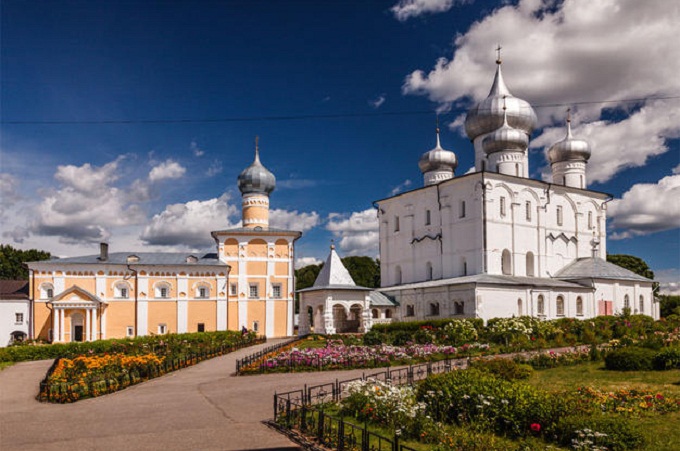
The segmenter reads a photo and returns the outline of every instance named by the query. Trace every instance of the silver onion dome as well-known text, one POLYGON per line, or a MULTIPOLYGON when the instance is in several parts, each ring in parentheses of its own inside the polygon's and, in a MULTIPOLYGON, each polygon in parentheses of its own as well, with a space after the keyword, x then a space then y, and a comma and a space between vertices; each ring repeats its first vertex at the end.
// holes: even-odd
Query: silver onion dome
POLYGON ((573 138, 571 128, 571 119, 568 115, 567 122, 567 134, 564 139, 552 145, 548 151, 548 159, 551 164, 558 162, 569 161, 587 161, 591 155, 590 147, 587 141, 579 139, 573 138))
POLYGON ((480 136, 498 129, 503 125, 503 98, 507 109, 507 121, 509 125, 530 135, 537 123, 537 117, 531 105, 526 101, 513 96, 509 91, 503 79, 500 58, 497 62, 497 68, 493 84, 487 98, 482 101, 470 110, 466 116, 465 125, 466 134, 471 141, 480 136))
POLYGON ((507 111, 504 111, 502 117, 502 125, 497 129, 485 137, 482 141, 482 148, 487 155, 497 152, 506 151, 523 152, 527 150, 529 141, 528 134, 524 131, 510 126, 508 123, 507 111))
POLYGON ((268 195, 275 189, 276 183, 276 179, 273 173, 272 173, 261 164, 259 157, 259 151, 256 140, 255 158, 252 164, 242 171, 238 177, 238 186, 242 195, 254 193, 266 194, 268 195))
POLYGON ((436 147, 422 154, 418 163, 420 170, 423 174, 432 171, 449 171, 454 172, 458 164, 457 158, 454 152, 446 150, 441 147, 439 134, 439 130, 437 127, 436 134, 436 147))

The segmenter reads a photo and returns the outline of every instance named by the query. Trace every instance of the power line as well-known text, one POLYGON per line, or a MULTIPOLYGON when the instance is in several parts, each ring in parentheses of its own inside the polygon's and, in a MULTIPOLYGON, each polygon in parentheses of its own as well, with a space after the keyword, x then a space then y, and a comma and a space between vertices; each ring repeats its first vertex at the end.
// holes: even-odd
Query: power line
MULTIPOLYGON (((249 122, 262 121, 288 121, 322 119, 337 119, 390 116, 427 115, 433 114, 432 110, 413 110, 411 111, 383 112, 351 113, 313 114, 261 116, 249 116, 218 118, 188 119, 151 119, 107 120, 50 120, 46 121, 24 120, 0 120, 0 124, 7 125, 113 125, 136 124, 180 124, 203 123, 249 122)), ((610 100, 581 101, 577 102, 540 104, 532 105, 534 109, 574 106, 579 105, 637 103, 653 100, 675 100, 680 99, 680 95, 676 96, 665 96, 610 100)), ((467 112, 468 108, 453 108, 439 115, 449 115, 467 112)))

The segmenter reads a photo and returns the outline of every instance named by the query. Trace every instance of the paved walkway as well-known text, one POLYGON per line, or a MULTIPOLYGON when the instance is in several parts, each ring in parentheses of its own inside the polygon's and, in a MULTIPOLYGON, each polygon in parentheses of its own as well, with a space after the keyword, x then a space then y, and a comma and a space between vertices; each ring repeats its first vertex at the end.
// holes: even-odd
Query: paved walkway
POLYGON ((301 449, 284 436, 262 424, 262 420, 273 417, 273 393, 297 389, 305 385, 344 379, 361 375, 362 371, 279 374, 232 377, 236 360, 274 342, 245 349, 195 365, 128 388, 119 392, 70 404, 55 404, 41 403, 35 400, 39 384, 52 362, 46 361, 19 363, 0 372, 0 450, 22 451, 27 450, 111 450, 115 449, 140 450, 294 450, 301 449))

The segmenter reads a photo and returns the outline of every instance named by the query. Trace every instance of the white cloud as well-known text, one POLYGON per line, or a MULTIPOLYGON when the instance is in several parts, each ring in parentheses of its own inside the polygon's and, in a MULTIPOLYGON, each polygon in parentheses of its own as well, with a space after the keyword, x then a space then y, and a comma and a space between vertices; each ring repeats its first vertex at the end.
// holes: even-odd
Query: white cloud
POLYGON ((672 175, 662 178, 657 184, 645 183, 635 184, 619 199, 615 199, 609 204, 608 213, 610 220, 610 226, 617 232, 610 237, 614 239, 619 239, 642 235, 680 227, 680 175, 672 175))
POLYGON ((209 231, 231 228, 237 225, 228 218, 238 215, 239 209, 234 205, 229 203, 229 196, 225 194, 220 197, 202 201, 195 200, 187 202, 168 205, 161 213, 154 215, 150 222, 143 230, 140 237, 147 244, 163 246, 176 246, 180 245, 198 248, 210 246, 214 244, 209 231))
POLYGON ((58 166, 55 176, 61 187, 46 192, 44 198, 34 209, 31 214, 33 219, 27 228, 17 227, 11 235, 16 239, 26 238, 28 232, 39 235, 58 236, 62 242, 95 242, 109 239, 111 227, 138 224, 145 220, 145 216, 138 204, 130 203, 126 192, 112 185, 118 178, 118 169, 123 157, 99 167, 87 163, 81 166, 68 165, 58 166))
POLYGON ((368 101, 369 105, 376 109, 380 108, 380 107, 386 100, 386 94, 382 94, 377 97, 368 101))
POLYGON ((199 157, 203 156, 205 153, 205 151, 201 149, 196 141, 191 141, 190 145, 190 149, 192 152, 194 156, 199 157))
POLYGON ((180 178, 185 174, 186 170, 185 168, 175 161, 171 159, 167 159, 167 160, 163 162, 152 168, 149 174, 149 179, 152 183, 164 180, 171 179, 176 179, 180 178))
POLYGON ((290 178, 292 179, 281 180, 277 180, 276 185, 278 189, 305 189, 314 187, 320 184, 318 181, 310 179, 298 179, 290 178))
POLYGON ((326 227, 337 238, 339 238, 339 247, 347 255, 358 255, 377 256, 378 252, 379 234, 379 225, 376 210, 371 208, 360 212, 354 212, 349 215, 335 213, 331 213, 328 218, 329 220, 326 227))
POLYGON ((221 161, 216 159, 212 162, 210 166, 206 172, 206 176, 211 177, 215 176, 223 171, 223 166, 221 161))
MULTIPOLYGON (((466 33, 455 37, 455 52, 452 59, 440 58, 430 72, 418 70, 407 76, 403 88, 403 93, 424 95, 444 107, 455 104, 463 106, 469 100, 478 101, 486 97, 491 84, 495 57, 492 51, 499 42, 503 44, 504 78, 512 92, 536 105, 568 104, 572 102, 611 100, 607 103, 580 104, 577 110, 582 121, 595 123, 578 131, 592 141, 593 157, 589 166, 591 179, 604 182, 623 168, 643 165, 647 158, 667 151, 665 140, 679 136, 678 103, 676 99, 641 101, 636 105, 619 100, 677 95, 680 90, 680 58, 668 57, 677 53, 677 25, 680 21, 680 8, 669 6, 667 0, 650 0, 642 2, 633 0, 565 0, 561 3, 535 0, 520 0, 518 4, 502 6, 471 26, 466 33), (620 108, 633 115, 621 122, 601 121, 604 108, 620 108), (630 110, 634 105, 643 108, 630 110)), ((563 124, 565 106, 537 108, 540 125, 563 124)), ((539 136, 534 144, 549 145, 560 133, 548 129, 545 139, 539 136)))
POLYGON ((675 174, 680 174, 680 163, 679 165, 673 168, 672 173, 675 174))
POLYGON ((660 294, 673 295, 680 295, 680 268, 668 268, 670 269, 655 270, 655 280, 658 281, 660 286, 659 291, 660 294))
POLYGON ((390 196, 393 196, 405 190, 412 185, 412 181, 408 179, 403 182, 397 186, 393 188, 390 192, 390 196))
POLYGON ((454 3, 454 0, 401 0, 389 10, 394 14, 396 19, 403 22, 411 18, 417 17, 426 14, 433 14, 446 12, 451 9, 454 3))
POLYGON ((298 257, 295 261, 295 269, 299 269, 306 266, 313 265, 318 265, 322 263, 322 260, 318 259, 314 257, 298 257))
POLYGON ((306 213, 304 212, 300 213, 296 210, 292 211, 278 209, 270 210, 270 225, 275 228, 305 232, 318 225, 319 223, 319 216, 317 212, 306 213))
POLYGON ((0 173, 0 215, 8 208, 14 205, 21 197, 17 190, 18 185, 18 181, 15 177, 8 173, 0 173))

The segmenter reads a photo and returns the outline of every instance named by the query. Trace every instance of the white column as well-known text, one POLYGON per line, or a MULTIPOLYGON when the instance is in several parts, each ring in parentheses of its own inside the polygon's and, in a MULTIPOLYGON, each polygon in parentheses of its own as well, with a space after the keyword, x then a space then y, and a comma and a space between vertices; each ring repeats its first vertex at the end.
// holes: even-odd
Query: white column
POLYGON ((84 328, 83 326, 84 332, 84 341, 86 342, 91 341, 90 337, 91 325, 91 310, 88 308, 85 309, 84 328))
POLYGON ((91 337, 92 341, 94 341, 98 339, 97 333, 98 331, 98 323, 97 325, 98 319, 97 310, 96 308, 92 310, 92 333, 91 337))
POLYGON ((58 342, 59 340, 60 335, 59 320, 59 314, 60 310, 53 306, 53 313, 52 318, 53 322, 52 331, 52 341, 54 342, 58 342))
POLYGON ((59 333, 60 331, 59 340, 57 341, 63 342, 65 338, 64 337, 64 315, 65 311, 61 308, 59 311, 59 333))

